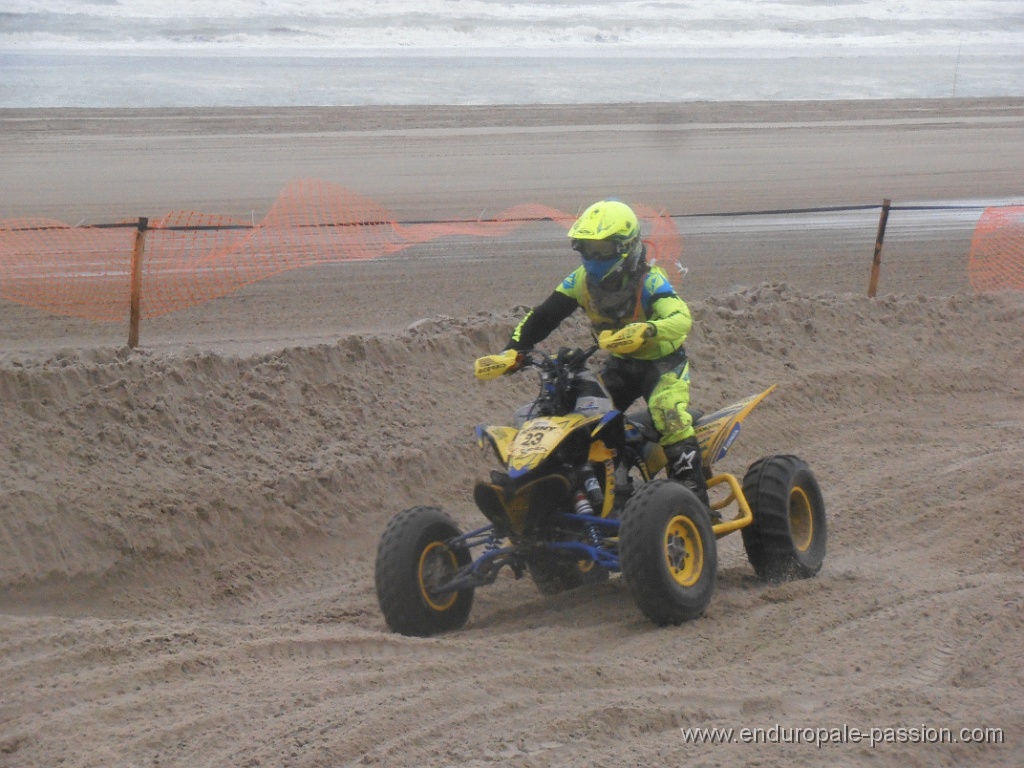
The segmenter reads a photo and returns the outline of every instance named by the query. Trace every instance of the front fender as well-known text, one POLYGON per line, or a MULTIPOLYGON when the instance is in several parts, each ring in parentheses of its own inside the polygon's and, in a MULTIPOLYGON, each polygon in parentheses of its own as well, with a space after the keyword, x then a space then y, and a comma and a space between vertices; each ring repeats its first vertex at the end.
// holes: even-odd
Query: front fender
POLYGON ((565 416, 540 417, 527 421, 509 446, 508 474, 511 478, 519 478, 535 470, 558 450, 565 440, 574 435, 580 434, 583 441, 589 445, 592 426, 600 420, 601 416, 588 417, 578 413, 571 413, 565 416))
POLYGON ((489 444, 502 466, 506 465, 509 458, 511 445, 519 431, 515 428, 511 427, 478 425, 475 429, 478 445, 482 448, 486 448, 489 444))

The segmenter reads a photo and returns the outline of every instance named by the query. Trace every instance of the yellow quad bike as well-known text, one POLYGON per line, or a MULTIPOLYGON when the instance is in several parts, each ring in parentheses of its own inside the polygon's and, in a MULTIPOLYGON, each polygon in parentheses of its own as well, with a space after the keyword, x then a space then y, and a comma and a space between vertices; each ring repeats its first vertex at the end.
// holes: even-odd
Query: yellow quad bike
POLYGON ((518 578, 528 574, 542 593, 551 594, 606 579, 611 572, 621 572, 639 609, 656 625, 678 624, 701 615, 711 600, 717 572, 717 538, 740 529, 748 558, 758 576, 773 581, 814 576, 820 570, 826 550, 826 519, 822 494, 810 467, 796 456, 775 455, 760 459, 747 470, 742 483, 733 475, 713 470, 739 435, 742 421, 775 386, 706 416, 694 411, 696 429, 712 495, 709 509, 685 486, 662 475, 668 461, 646 409, 625 414, 614 409, 608 393, 586 363, 599 348, 563 349, 556 354, 509 352, 477 359, 475 375, 484 381, 524 367, 538 371, 541 385, 537 397, 517 412, 512 426, 477 426, 478 444, 492 448, 502 468, 476 484, 473 498, 489 524, 464 534, 440 508, 419 505, 395 515, 384 531, 377 552, 375 578, 378 600, 388 626, 397 633, 422 637, 459 628, 468 620, 475 588, 493 583, 506 566, 518 578))

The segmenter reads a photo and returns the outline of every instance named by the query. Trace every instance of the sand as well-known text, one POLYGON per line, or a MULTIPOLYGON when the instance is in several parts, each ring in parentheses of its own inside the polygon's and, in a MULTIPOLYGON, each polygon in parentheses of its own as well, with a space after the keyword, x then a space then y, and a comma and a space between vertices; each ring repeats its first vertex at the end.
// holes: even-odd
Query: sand
MULTIPOLYGON (((335 266, 282 275, 211 303, 147 323, 140 350, 123 347, 124 328, 52 316, 4 302, 0 311, 0 766, 668 766, 1018 766, 1024 763, 1024 530, 1019 505, 1024 492, 1024 301, 1019 294, 974 295, 965 276, 970 229, 904 231, 887 249, 879 298, 864 297, 875 227, 869 217, 864 233, 731 231, 687 237, 684 262, 693 270, 679 286, 697 321, 689 341, 696 404, 709 409, 777 383, 779 387, 752 415, 721 469, 738 474, 763 454, 795 453, 811 464, 824 490, 830 525, 829 554, 817 579, 772 585, 756 581, 737 535, 721 539, 718 586, 705 618, 662 630, 645 621, 619 579, 547 599, 509 574, 478 594, 466 629, 424 641, 388 633, 376 603, 372 569, 377 541, 389 517, 414 503, 442 505, 465 527, 480 525, 470 488, 492 465, 471 439, 474 424, 505 421, 535 386, 523 376, 482 384, 470 376, 474 357, 500 349, 524 307, 542 298, 572 264, 559 231, 541 228, 505 243, 458 243, 414 249, 392 262, 335 266), (735 728, 736 744, 687 744, 681 728, 735 728), (838 741, 846 728, 891 741, 813 744, 816 728, 838 741), (1002 743, 966 743, 960 729, 999 729, 1002 743), (959 743, 921 743, 920 732, 895 729, 947 729, 959 743), (742 728, 763 729, 768 744, 738 743, 742 728)), ((577 209, 615 179, 632 198, 685 213, 841 204, 991 198, 1021 194, 1024 103, 959 99, 954 102, 660 105, 629 109, 222 110, 197 113, 0 112, 4 173, 0 217, 43 215, 97 221, 189 208, 232 215, 265 208, 286 179, 317 174, 380 200, 404 217, 496 209, 523 201, 577 209)), ((572 321, 548 345, 585 341, 585 327, 572 321)))

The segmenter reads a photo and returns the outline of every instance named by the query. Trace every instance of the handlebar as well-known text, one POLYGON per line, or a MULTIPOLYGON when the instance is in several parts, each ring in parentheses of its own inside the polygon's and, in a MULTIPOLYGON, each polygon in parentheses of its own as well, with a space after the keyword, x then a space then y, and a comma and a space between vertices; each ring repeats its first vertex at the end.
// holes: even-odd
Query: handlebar
POLYGON ((582 370, 585 364, 600 348, 597 344, 585 349, 564 347, 554 354, 550 354, 534 349, 522 352, 524 358, 521 367, 534 367, 543 370, 553 369, 561 365, 567 366, 571 370, 582 370))
POLYGON ((475 363, 474 373, 477 378, 483 380, 492 380, 509 373, 513 373, 527 367, 539 369, 543 373, 555 370, 561 365, 572 371, 582 371, 587 360, 601 348, 596 344, 586 349, 563 347, 553 355, 534 349, 521 351, 507 350, 501 353, 478 358, 475 363))

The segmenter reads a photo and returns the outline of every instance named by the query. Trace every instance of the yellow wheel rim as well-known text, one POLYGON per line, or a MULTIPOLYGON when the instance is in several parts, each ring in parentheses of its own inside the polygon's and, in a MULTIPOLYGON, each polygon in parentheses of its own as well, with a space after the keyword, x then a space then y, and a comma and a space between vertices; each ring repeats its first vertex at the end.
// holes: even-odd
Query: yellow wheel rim
POLYGON ((799 487, 794 487, 790 492, 789 513, 789 524, 794 547, 801 552, 806 552, 811 546, 814 530, 812 506, 804 490, 799 487))
POLYGON ((444 611, 450 609, 456 602, 459 593, 453 592, 442 601, 433 596, 433 592, 458 566, 454 553, 442 542, 431 542, 421 553, 418 568, 418 581, 422 598, 431 609, 438 611, 444 611))
POLYGON ((666 527, 665 540, 665 552, 668 568, 674 580, 681 586, 690 587, 697 583, 704 569, 704 552, 698 529, 690 518, 681 515, 673 518, 666 527))

